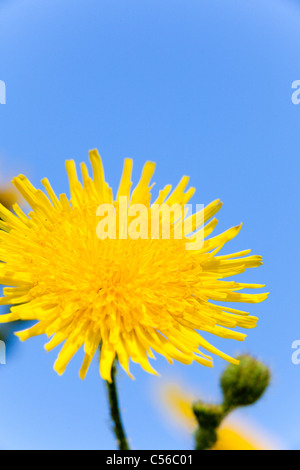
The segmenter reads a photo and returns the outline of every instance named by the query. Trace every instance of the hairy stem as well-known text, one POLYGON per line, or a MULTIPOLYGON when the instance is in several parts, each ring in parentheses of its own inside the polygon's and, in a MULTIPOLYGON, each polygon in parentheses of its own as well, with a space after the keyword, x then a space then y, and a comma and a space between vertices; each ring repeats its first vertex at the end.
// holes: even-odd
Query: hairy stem
POLYGON ((110 410, 110 414, 113 424, 113 430, 115 435, 117 439, 118 449, 121 450, 130 450, 129 446, 124 429, 122 421, 120 412, 118 396, 116 384, 116 374, 117 372, 115 362, 112 367, 112 371, 111 373, 112 379, 111 383, 107 381, 106 383, 109 401, 110 410))

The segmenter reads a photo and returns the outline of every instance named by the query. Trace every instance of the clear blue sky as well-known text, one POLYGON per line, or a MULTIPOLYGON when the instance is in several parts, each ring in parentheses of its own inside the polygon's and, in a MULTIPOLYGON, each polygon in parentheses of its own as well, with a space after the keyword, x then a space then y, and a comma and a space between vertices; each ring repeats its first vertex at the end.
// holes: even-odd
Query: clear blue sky
MULTIPOLYGON (((116 190, 124 157, 134 158, 134 178, 136 182, 144 161, 148 159, 158 162, 155 178, 158 188, 168 183, 175 184, 182 174, 190 175, 197 190, 193 203, 207 203, 219 197, 225 202, 219 217, 219 231, 244 221, 242 232, 225 250, 235 251, 252 247, 253 253, 263 255, 264 266, 241 276, 241 280, 267 284, 270 297, 264 304, 250 306, 252 313, 261 317, 257 329, 252 331, 244 344, 228 340, 213 341, 227 353, 250 352, 266 361, 273 370, 273 383, 263 400, 244 414, 283 440, 288 448, 300 448, 299 401, 300 367, 291 363, 291 343, 300 337, 299 306, 299 199, 300 107, 291 103, 291 82, 300 79, 300 5, 286 0, 203 0, 199 1, 171 0, 0 0, 0 77, 7 85, 7 105, 0 105, 0 170, 2 178, 25 172, 37 186, 44 176, 48 177, 58 192, 68 191, 64 164, 65 159, 86 160, 88 150, 97 146, 102 155, 108 180, 116 190)), ((114 441, 110 430, 104 390, 95 361, 84 383, 78 377, 78 368, 82 357, 79 353, 61 379, 51 370, 57 352, 46 354, 43 350, 44 337, 20 343, 16 340, 4 366, 0 366, 1 401, 0 448, 114 448, 114 441)), ((163 380, 180 378, 182 382, 212 399, 219 399, 218 378, 226 363, 216 357, 214 371, 198 366, 169 365, 161 358, 156 365, 164 379, 149 376, 135 365, 135 383, 121 373, 120 390, 125 423, 135 448, 170 449, 191 446, 191 442, 179 434, 170 431, 153 399, 153 394, 163 380)))

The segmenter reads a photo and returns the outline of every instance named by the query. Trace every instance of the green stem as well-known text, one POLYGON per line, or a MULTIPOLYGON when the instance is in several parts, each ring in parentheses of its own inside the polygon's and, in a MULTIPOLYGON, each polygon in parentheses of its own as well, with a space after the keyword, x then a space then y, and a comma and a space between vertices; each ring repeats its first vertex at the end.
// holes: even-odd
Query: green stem
POLYGON ((213 449, 212 448, 217 441, 217 430, 212 428, 208 429, 206 429, 198 428, 195 435, 196 441, 195 451, 196 450, 200 450, 200 451, 213 449))
POLYGON ((118 447, 119 450, 130 450, 129 446, 123 426, 119 407, 119 403, 116 384, 116 367, 113 363, 112 369, 111 376, 112 374, 112 379, 111 383, 107 381, 106 383, 107 387, 109 402, 110 409, 110 413, 113 424, 113 430, 117 439, 118 447))
POLYGON ((195 438, 196 444, 195 450, 209 450, 213 447, 217 440, 217 431, 221 423, 225 416, 225 413, 222 405, 217 405, 204 403, 199 401, 193 405, 193 411, 198 423, 198 428, 195 434, 195 438))

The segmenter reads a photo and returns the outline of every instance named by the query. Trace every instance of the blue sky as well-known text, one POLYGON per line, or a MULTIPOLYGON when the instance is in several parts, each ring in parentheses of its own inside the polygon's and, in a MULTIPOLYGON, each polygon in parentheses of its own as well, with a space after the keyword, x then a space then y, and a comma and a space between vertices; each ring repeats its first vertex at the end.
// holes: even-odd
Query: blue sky
MULTIPOLYGON (((89 149, 97 147, 103 158, 107 179, 116 191, 124 157, 134 158, 134 182, 138 179, 143 163, 149 159, 158 162, 154 180, 158 189, 168 183, 175 184, 183 174, 191 175, 191 184, 198 189, 192 202, 206 204, 219 197, 225 203, 219 215, 218 232, 244 221, 242 232, 225 250, 236 251, 252 247, 253 253, 263 255, 264 266, 240 276, 241 280, 266 284, 271 297, 263 304, 250 306, 251 313, 260 317, 258 327, 250 333, 245 343, 213 339, 214 343, 230 354, 250 352, 267 362, 273 372, 272 385, 263 400, 241 414, 260 425, 269 434, 277 436, 287 448, 300 448, 299 403, 300 367, 291 363, 292 342, 300 338, 299 311, 297 293, 299 289, 299 159, 300 106, 291 103, 292 81, 300 79, 300 8, 297 3, 284 0, 251 0, 240 2, 232 0, 171 1, 95 0, 0 0, 0 79, 6 82, 7 104, 0 106, 0 173, 2 181, 18 173, 26 173, 36 186, 45 175, 49 178, 58 193, 68 191, 64 159, 87 160, 89 149)), ((57 352, 46 354, 43 350, 44 337, 20 343, 16 340, 4 366, 0 366, 1 398, 0 448, 114 448, 114 439, 110 431, 104 388, 94 362, 85 382, 81 382, 77 373, 82 356, 78 354, 61 378, 51 369, 57 352)), ((156 367, 162 374, 161 379, 149 376, 136 365, 133 369, 137 381, 132 381, 122 373, 120 379, 121 400, 127 429, 135 448, 155 449, 191 447, 192 441, 164 424, 163 416, 153 397, 164 381, 177 380, 210 399, 219 400, 218 377, 226 364, 216 357, 214 370, 207 370, 199 366, 170 365, 158 358, 156 367)))

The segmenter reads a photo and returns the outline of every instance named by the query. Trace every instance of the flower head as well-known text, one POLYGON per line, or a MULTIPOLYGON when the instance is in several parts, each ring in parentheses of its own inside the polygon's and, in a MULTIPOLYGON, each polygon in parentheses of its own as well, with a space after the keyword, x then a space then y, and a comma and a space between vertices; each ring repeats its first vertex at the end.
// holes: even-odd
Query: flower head
MULTIPOLYGON (((82 184, 78 179, 74 161, 66 163, 71 195, 70 202, 65 194, 57 197, 47 179, 42 180, 46 193, 33 187, 22 174, 13 180, 14 185, 33 209, 27 216, 16 203, 13 214, 1 205, 0 257, 1 261, 0 283, 7 286, 0 304, 12 304, 10 313, 0 316, 1 323, 19 320, 37 320, 34 326, 17 334, 21 340, 44 334, 51 338, 44 348, 48 351, 64 343, 54 367, 59 374, 63 373, 68 363, 79 349, 84 345, 85 357, 79 375, 84 378, 93 357, 101 344, 100 371, 103 378, 110 381, 112 364, 115 357, 129 374, 129 358, 149 372, 155 373, 148 360, 156 352, 166 357, 169 362, 176 360, 186 364, 196 361, 206 366, 212 366, 212 361, 205 351, 216 354, 235 364, 236 360, 220 352, 200 335, 199 330, 223 337, 243 340, 245 335, 232 329, 236 327, 253 328, 258 320, 242 311, 225 306, 215 305, 210 301, 256 303, 265 299, 268 294, 255 294, 239 293, 240 289, 264 287, 259 285, 238 283, 224 279, 261 264, 261 256, 248 256, 250 250, 223 256, 217 255, 221 248, 239 233, 241 226, 234 227, 215 237, 207 239, 217 224, 214 216, 221 207, 219 200, 213 202, 202 211, 202 218, 206 224, 203 235, 204 241, 200 249, 186 250, 186 244, 193 242, 195 236, 185 236, 180 239, 124 238, 124 222, 117 225, 118 238, 98 238, 97 233, 98 218, 97 213, 98 205, 111 204, 118 213, 121 198, 127 197, 130 205, 141 204, 151 211, 151 190, 150 181, 154 171, 154 163, 146 162, 139 183, 131 194, 131 160, 126 159, 119 189, 115 199, 111 189, 105 181, 102 163, 96 150, 89 152, 94 178, 89 177, 87 165, 81 164, 82 184)), ((159 194, 156 204, 171 206, 178 203, 183 208, 193 194, 194 188, 186 190, 188 178, 184 176, 172 193, 171 186, 166 186, 159 194)), ((194 214, 190 218, 192 234, 197 228, 197 218, 194 214)), ((170 221, 172 235, 177 222, 174 217, 170 221)), ((129 221, 134 221, 134 217, 128 216, 129 221)))

